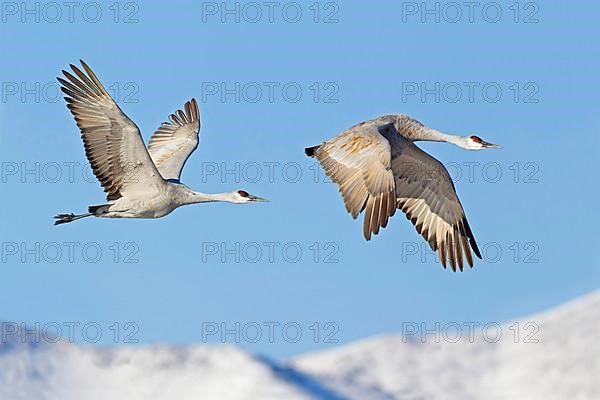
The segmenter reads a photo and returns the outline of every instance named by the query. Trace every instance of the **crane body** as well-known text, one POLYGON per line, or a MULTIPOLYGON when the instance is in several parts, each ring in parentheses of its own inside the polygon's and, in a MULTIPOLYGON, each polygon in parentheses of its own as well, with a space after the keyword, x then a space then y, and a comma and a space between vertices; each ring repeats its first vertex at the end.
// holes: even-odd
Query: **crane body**
POLYGON ((88 65, 81 60, 83 70, 71 64, 72 72, 62 71, 65 78, 58 78, 68 107, 80 128, 86 154, 94 173, 106 192, 108 203, 89 207, 86 214, 60 214, 56 216, 55 226, 92 216, 103 218, 159 218, 167 215, 179 207, 186 205, 211 202, 225 202, 239 204, 254 202, 263 202, 268 200, 250 194, 244 190, 213 194, 202 193, 193 190, 180 182, 181 173, 186 161, 199 144, 200 118, 199 108, 195 99, 188 101, 182 109, 170 115, 168 122, 164 122, 152 136, 146 148, 138 127, 123 112, 111 97, 88 65))
POLYGON ((434 251, 438 251, 440 261, 445 268, 448 259, 453 270, 463 270, 463 253, 470 267, 474 266, 471 250, 481 259, 481 255, 450 176, 443 164, 416 146, 414 142, 423 141, 448 142, 468 150, 480 150, 486 148, 499 148, 500 146, 489 143, 476 136, 460 136, 447 134, 428 127, 407 115, 385 115, 360 123, 317 146, 305 148, 306 155, 317 159, 327 174, 338 187, 348 212, 355 218, 364 213, 363 231, 364 237, 368 241, 388 224, 397 209, 401 209, 434 251))

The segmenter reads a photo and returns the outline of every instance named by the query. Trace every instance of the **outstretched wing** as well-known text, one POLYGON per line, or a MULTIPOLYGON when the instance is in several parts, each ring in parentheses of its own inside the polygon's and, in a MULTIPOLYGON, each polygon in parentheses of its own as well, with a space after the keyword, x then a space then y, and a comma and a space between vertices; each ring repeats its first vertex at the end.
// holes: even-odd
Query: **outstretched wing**
POLYGON ((200 118, 199 109, 196 100, 193 99, 185 104, 185 111, 179 110, 169 116, 169 122, 164 122, 152 136, 149 143, 148 148, 151 157, 162 176, 166 180, 170 179, 179 180, 183 168, 188 158, 197 147, 199 142, 200 118))
POLYGON ((77 66, 69 65, 76 76, 66 71, 62 71, 66 79, 58 78, 62 90, 66 95, 67 106, 73 115, 81 132, 86 154, 94 173, 106 192, 108 200, 115 200, 123 196, 147 195, 153 191, 158 191, 165 184, 149 155, 137 126, 122 111, 108 93, 94 73, 84 61, 80 62, 86 73, 82 72, 77 66))
POLYGON ((396 208, 395 182, 391 166, 391 150, 390 143, 377 131, 377 125, 368 123, 358 125, 344 132, 338 136, 324 143, 315 150, 314 155, 319 161, 327 174, 338 186, 348 212, 355 218, 366 208, 364 220, 363 231, 366 240, 370 240, 372 234, 378 234, 380 227, 386 227, 390 216, 394 215, 396 208))
POLYGON ((391 130, 393 135, 392 144, 392 168, 395 178, 398 207, 402 210, 434 251, 438 251, 439 259, 445 268, 447 258, 452 268, 454 272, 458 263, 459 270, 463 271, 463 253, 470 267, 474 266, 471 248, 480 259, 481 255, 450 176, 443 164, 400 135, 393 126, 387 126, 388 132, 381 132, 388 136, 391 130))

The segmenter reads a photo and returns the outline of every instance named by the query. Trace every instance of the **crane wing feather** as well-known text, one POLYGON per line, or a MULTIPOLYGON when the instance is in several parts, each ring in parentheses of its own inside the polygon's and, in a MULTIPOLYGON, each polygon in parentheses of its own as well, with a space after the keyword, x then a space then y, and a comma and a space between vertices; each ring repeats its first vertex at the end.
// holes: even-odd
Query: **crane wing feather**
POLYGON ((471 248, 480 259, 481 255, 450 176, 447 170, 442 163, 419 148, 414 144, 397 133, 393 139, 392 150, 392 169, 394 173, 396 186, 397 204, 434 251, 438 251, 441 263, 445 268, 448 260, 452 269, 463 269, 463 254, 469 266, 473 266, 471 248))
POLYGON ((389 217, 394 215, 396 208, 394 176, 391 167, 391 152, 390 143, 378 133, 376 125, 370 125, 360 124, 344 132, 337 137, 319 146, 315 154, 327 174, 338 186, 348 212, 355 218, 366 209, 363 227, 366 240, 370 240, 372 234, 378 234, 379 228, 387 226, 389 217))
POLYGON ((151 137, 148 147, 148 150, 156 166, 164 179, 170 179, 179 180, 183 168, 187 160, 199 144, 200 116, 198 105, 195 98, 185 103, 184 110, 178 110, 169 116, 169 122, 164 122, 151 137))
POLYGON ((58 77, 62 92, 66 94, 65 100, 80 130, 86 154, 94 173, 106 192, 108 200, 116 200, 123 196, 139 194, 147 195, 151 191, 159 191, 164 182, 151 159, 145 146, 138 127, 122 111, 105 89, 98 78, 87 64, 81 60, 83 71, 75 65, 70 66, 73 73, 62 71, 65 79, 58 77))

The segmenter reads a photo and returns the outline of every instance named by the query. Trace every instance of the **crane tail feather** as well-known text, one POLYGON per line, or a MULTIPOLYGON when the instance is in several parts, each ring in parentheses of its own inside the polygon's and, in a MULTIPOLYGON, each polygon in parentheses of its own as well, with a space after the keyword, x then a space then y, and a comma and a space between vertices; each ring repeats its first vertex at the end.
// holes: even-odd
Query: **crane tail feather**
POLYGON ((321 145, 317 146, 316 146, 305 148, 305 154, 309 157, 315 157, 315 154, 318 149, 320 146, 321 145))

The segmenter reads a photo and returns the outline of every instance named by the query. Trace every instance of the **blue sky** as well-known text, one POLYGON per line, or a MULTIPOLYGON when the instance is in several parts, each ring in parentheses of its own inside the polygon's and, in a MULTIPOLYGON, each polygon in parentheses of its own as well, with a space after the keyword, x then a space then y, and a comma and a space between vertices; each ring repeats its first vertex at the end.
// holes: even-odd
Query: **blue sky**
MULTIPOLYGON (((597 105, 599 48, 592 39, 598 34, 595 18, 600 9, 596 2, 499 3, 501 15, 483 1, 473 10, 450 3, 428 3, 428 14, 418 2, 325 2, 277 3, 271 11, 262 3, 226 3, 233 14, 224 13, 221 2, 174 1, 168 4, 99 2, 101 13, 85 1, 72 10, 27 3, 3 3, 0 75, 3 81, 0 108, 2 279, 0 319, 35 324, 94 323, 102 329, 98 344, 114 344, 112 324, 132 322, 138 327, 134 337, 140 344, 221 342, 220 336, 206 333, 216 326, 235 330, 239 322, 240 341, 229 335, 226 342, 278 358, 336 345, 324 335, 343 343, 383 332, 400 332, 403 322, 498 322, 544 309, 600 287, 596 199, 599 193, 592 174, 597 171, 600 119, 597 105), (478 241, 488 259, 465 273, 446 272, 426 250, 411 224, 399 213, 379 236, 367 244, 362 237, 362 223, 347 215, 336 189, 304 154, 302 148, 320 143, 358 122, 386 113, 406 113, 437 129, 458 134, 474 134, 505 147, 500 151, 467 152, 444 143, 429 143, 421 146, 451 167, 458 193, 478 241), (212 204, 183 208, 160 220, 86 220, 54 228, 51 217, 59 212, 77 212, 105 201, 101 187, 89 177, 78 129, 56 91, 55 76, 80 57, 89 63, 147 139, 165 118, 192 96, 201 101, 201 146, 188 162, 181 180, 200 191, 217 192, 241 188, 271 199, 272 203, 243 206, 212 204), (268 324, 275 324, 273 340, 267 340, 268 324), (257 324, 263 334, 254 344, 252 340, 257 324), (303 331, 298 341, 293 343, 297 326, 303 331)), ((90 334, 75 333, 75 341, 88 344, 90 334)))

